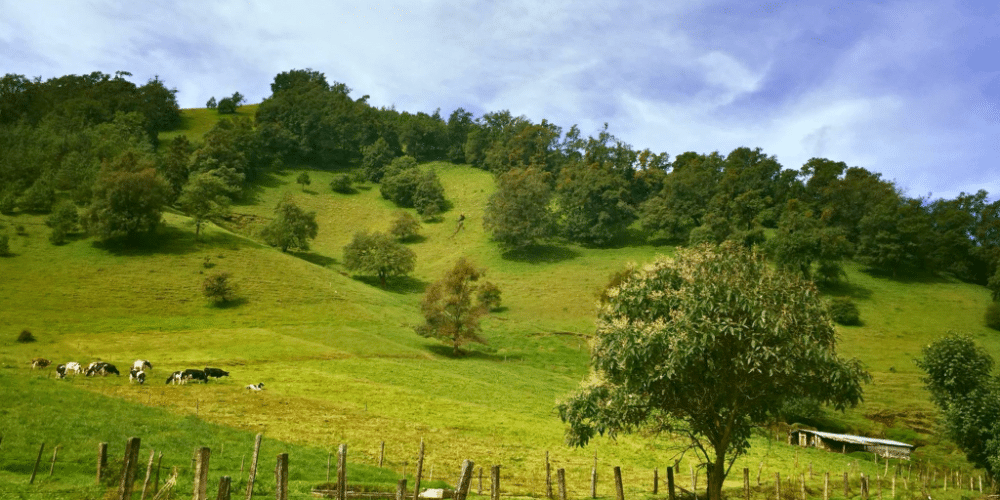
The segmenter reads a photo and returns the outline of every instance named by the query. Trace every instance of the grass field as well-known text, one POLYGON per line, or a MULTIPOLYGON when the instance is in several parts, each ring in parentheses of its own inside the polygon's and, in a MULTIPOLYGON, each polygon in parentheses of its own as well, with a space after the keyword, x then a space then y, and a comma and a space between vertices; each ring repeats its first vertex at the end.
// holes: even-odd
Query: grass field
MULTIPOLYGON (((130 250, 107 248, 81 237, 59 248, 49 243, 41 215, 0 216, 0 232, 10 233, 13 256, 0 260, 0 358, 5 396, 17 410, 0 409, 1 466, 0 484, 22 477, 6 460, 15 442, 32 458, 39 440, 59 439, 68 431, 81 448, 73 456, 87 457, 100 439, 121 445, 129 435, 171 436, 170 454, 186 457, 195 446, 226 442, 225 449, 244 449, 257 431, 319 464, 338 443, 347 443, 355 462, 372 465, 379 442, 384 441, 392 474, 365 476, 390 483, 413 464, 420 439, 427 441, 429 467, 443 477, 456 476, 462 459, 504 466, 505 488, 520 494, 542 492, 545 454, 548 450, 555 467, 566 467, 573 497, 584 497, 595 452, 605 479, 613 465, 621 465, 632 494, 648 493, 652 468, 675 464, 681 444, 666 437, 632 436, 613 441, 601 439, 586 449, 567 449, 554 405, 573 391, 587 373, 587 337, 593 330, 595 294, 609 275, 629 262, 643 262, 674 249, 646 244, 604 250, 559 244, 516 254, 501 252, 482 231, 482 212, 494 184, 488 172, 437 162, 420 167, 436 169, 453 207, 436 223, 423 224, 419 241, 410 245, 418 255, 416 272, 380 290, 371 279, 356 279, 342 268, 342 248, 358 230, 386 230, 397 208, 379 196, 377 185, 361 185, 354 194, 333 193, 327 186, 337 171, 308 170, 313 183, 304 189, 296 183, 297 169, 271 174, 246 203, 233 207, 233 212, 266 221, 278 201, 286 196, 317 215, 320 231, 309 252, 285 254, 256 242, 257 226, 207 229, 199 241, 186 217, 168 212, 158 245, 130 250), (451 358, 449 347, 415 335, 421 293, 462 255, 472 258, 503 291, 503 309, 483 322, 489 345, 475 346, 467 357, 451 358), (149 385, 138 388, 119 378, 56 380, 28 370, 28 361, 37 355, 62 362, 108 360, 122 368, 138 357, 153 360, 149 385), (240 288, 237 305, 214 308, 199 293, 206 273, 229 271, 240 288), (207 366, 229 369, 232 377, 205 385, 166 386, 161 382, 172 370, 207 366), (91 428, 92 418, 75 410, 73 419, 31 419, 32 410, 50 414, 65 405, 108 407, 126 421, 117 420, 91 428), (13 342, 20 330, 30 329, 39 340, 28 345, 13 342), (242 386, 263 381, 268 390, 248 395, 242 386), (455 232, 458 215, 465 214, 464 229, 455 232), (26 235, 15 235, 15 226, 24 226, 26 235)), ((826 293, 853 297, 861 308, 863 326, 839 328, 841 354, 862 359, 875 376, 862 407, 827 418, 842 430, 920 439, 919 458, 947 466, 968 468, 957 452, 932 436, 934 414, 913 361, 923 346, 949 331, 969 332, 994 355, 1000 354, 1000 339, 980 324, 990 294, 984 288, 942 278, 894 282, 848 267, 849 283, 826 293)), ((761 437, 755 437, 751 453, 732 470, 756 469, 764 462, 763 477, 795 477, 810 464, 835 474, 875 465, 862 459, 855 465, 842 455, 796 449, 761 437)), ((186 134, 202 134, 218 114, 185 109, 186 134)), ((692 462, 688 452, 678 464, 686 474, 692 462)), ((603 481, 598 493, 611 497, 610 483, 603 481)), ((734 472, 727 486, 738 487, 742 479, 734 472)))

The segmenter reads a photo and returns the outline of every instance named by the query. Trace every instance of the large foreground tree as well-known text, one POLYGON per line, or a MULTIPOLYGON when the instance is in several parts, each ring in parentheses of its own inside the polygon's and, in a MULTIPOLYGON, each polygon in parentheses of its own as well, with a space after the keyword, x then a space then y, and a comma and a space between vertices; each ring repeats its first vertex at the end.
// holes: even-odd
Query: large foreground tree
POLYGON ((736 458, 748 451, 751 427, 767 422, 784 402, 807 396, 840 409, 862 400, 862 383, 871 378, 858 360, 841 360, 837 355, 835 330, 814 285, 794 275, 770 268, 760 255, 732 242, 721 247, 707 246, 679 250, 675 259, 662 258, 647 266, 630 268, 607 287, 600 303, 598 324, 592 347, 592 375, 577 394, 558 406, 561 418, 568 423, 567 442, 581 447, 597 434, 614 436, 646 428, 654 432, 670 431, 685 434, 708 471, 708 491, 710 500, 720 500, 722 484, 736 458))

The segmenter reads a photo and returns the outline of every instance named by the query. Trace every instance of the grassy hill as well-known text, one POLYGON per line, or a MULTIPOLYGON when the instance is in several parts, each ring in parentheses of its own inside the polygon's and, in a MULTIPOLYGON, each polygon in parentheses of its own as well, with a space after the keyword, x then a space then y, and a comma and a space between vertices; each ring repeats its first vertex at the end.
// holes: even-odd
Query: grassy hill
MULTIPOLYGON (((308 170, 313 182, 305 190, 294 181, 301 169, 270 174, 246 203, 233 207, 236 223, 208 228, 198 241, 188 218, 170 212, 157 245, 131 250, 108 248, 81 237, 59 248, 48 243, 42 215, 0 216, 0 231, 10 233, 13 256, 0 260, 0 362, 7 401, 45 413, 57 412, 61 404, 112 406, 149 424, 92 429, 93 440, 120 440, 137 431, 151 437, 183 422, 211 427, 244 442, 256 432, 299 449, 314 462, 342 441, 358 452, 351 460, 373 464, 379 442, 385 441, 388 464, 395 474, 412 471, 420 438, 428 443, 428 466, 438 476, 456 476, 461 459, 504 466, 505 489, 523 494, 543 491, 545 452, 549 452, 555 467, 566 467, 573 498, 585 495, 595 452, 605 480, 612 465, 622 465, 632 495, 648 491, 652 468, 678 464, 681 472, 689 469, 691 454, 681 455, 681 441, 643 436, 598 441, 585 450, 566 448, 554 404, 575 389, 587 373, 587 336, 593 331, 595 291, 628 262, 643 262, 674 249, 644 243, 606 250, 567 245, 537 248, 525 253, 502 253, 484 234, 481 221, 486 199, 494 188, 491 174, 464 166, 436 163, 420 167, 436 169, 453 206, 438 223, 423 224, 421 240, 411 245, 418 256, 415 273, 382 291, 372 281, 355 279, 341 267, 342 249, 357 230, 386 230, 397 208, 380 196, 377 185, 363 185, 354 194, 338 194, 327 188, 335 172, 308 170), (471 258, 503 291, 503 310, 486 318, 483 330, 490 343, 459 359, 449 356, 450 348, 415 335, 421 293, 462 255, 471 258), (285 254, 256 242, 256 231, 286 195, 317 215, 320 231, 309 252, 285 254), (28 361, 38 355, 60 362, 106 360, 123 367, 138 357, 153 360, 150 384, 139 388, 119 378, 58 380, 28 370, 28 361), (229 271, 240 288, 238 304, 223 308, 211 307, 199 290, 206 273, 229 271), (229 369, 232 377, 205 385, 166 386, 161 382, 172 370, 207 366, 229 369), (39 341, 27 345, 13 342, 22 328, 31 330, 39 341), (263 381, 268 390, 250 396, 241 387, 263 381), (465 214, 464 230, 456 231, 458 215, 465 214)), ((984 288, 945 278, 899 281, 872 276, 849 266, 847 284, 826 293, 854 297, 861 310, 863 326, 839 328, 842 354, 862 358, 874 375, 864 405, 843 415, 828 415, 829 424, 840 429, 921 442, 921 457, 960 467, 961 456, 931 436, 934 414, 913 361, 925 344, 950 331, 969 332, 994 355, 1000 354, 1000 339, 980 324, 990 294, 984 288)), ((846 470, 844 456, 779 445, 762 434, 754 438, 752 453, 735 465, 734 471, 764 463, 764 477, 797 475, 809 465, 838 474, 846 470)), ((23 436, 2 442, 1 465, 9 447, 29 448, 89 419, 79 414, 56 425, 27 417, 29 410, 1 410, 0 432, 23 436)), ((219 116, 206 110, 185 110, 185 131, 194 140, 219 116)), ((184 443, 178 436, 176 450, 192 450, 204 434, 193 432, 184 443)), ((611 496, 610 483, 603 480, 598 493, 611 496)), ((732 474, 729 486, 738 487, 742 478, 732 474)), ((863 461, 850 467, 875 467, 863 461)))

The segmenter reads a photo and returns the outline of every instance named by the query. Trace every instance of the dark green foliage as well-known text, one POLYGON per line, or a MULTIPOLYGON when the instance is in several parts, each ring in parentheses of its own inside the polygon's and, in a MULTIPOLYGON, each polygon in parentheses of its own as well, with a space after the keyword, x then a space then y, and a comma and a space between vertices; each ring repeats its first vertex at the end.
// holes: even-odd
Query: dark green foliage
POLYGON ((785 400, 778 412, 778 417, 788 424, 793 424, 797 423, 815 426, 823 415, 822 405, 815 399, 807 396, 785 400))
POLYGON ((872 268, 895 276, 923 269, 927 262, 927 253, 929 240, 932 234, 930 219, 920 199, 907 199, 899 196, 889 197, 870 207, 870 211, 860 219, 857 225, 859 236, 855 259, 872 268))
POLYGON ((204 279, 202 286, 203 295, 216 304, 224 304, 234 299, 237 292, 237 286, 230 280, 231 276, 229 272, 212 273, 204 279))
POLYGON ((927 375, 923 380, 931 395, 931 399, 943 414, 943 425, 948 435, 965 453, 968 460, 978 467, 983 467, 996 479, 1000 479, 1000 424, 996 417, 1000 412, 1000 382, 991 376, 994 363, 993 358, 967 335, 949 334, 922 349, 923 358, 916 360, 917 364, 927 375))
POLYGON ((318 229, 315 212, 306 212, 301 209, 289 199, 283 199, 275 208, 276 217, 272 222, 263 228, 261 235, 267 244, 280 248, 285 253, 290 249, 309 250, 309 239, 315 239, 318 229))
POLYGON ((489 311, 495 311, 499 309, 502 303, 501 290, 496 284, 486 281, 479 286, 477 294, 478 301, 489 311))
POLYGON ((6 257, 11 255, 9 243, 9 236, 5 234, 0 234, 0 257, 6 257))
POLYGON ((675 431, 690 437, 699 459, 709 467, 708 498, 720 500, 722 484, 734 460, 747 451, 752 427, 769 421, 787 402, 807 396, 841 410, 862 400, 862 383, 871 379, 858 360, 841 360, 835 352, 836 334, 824 305, 813 285, 792 274, 772 269, 760 255, 732 242, 720 247, 705 246, 679 250, 676 257, 633 269, 600 302, 598 326, 592 345, 592 375, 575 396, 557 406, 562 420, 568 423, 567 443, 585 446, 595 435, 629 433, 647 429, 657 432, 675 431))
POLYGON ((339 193, 346 194, 353 192, 351 177, 347 174, 335 174, 332 179, 330 185, 331 190, 339 193))
POLYGON ((167 145, 165 149, 157 158, 157 167, 161 176, 170 184, 172 191, 171 200, 175 200, 180 193, 182 188, 187 181, 189 174, 190 157, 193 150, 193 147, 186 135, 178 135, 167 145))
POLYGON ((362 169, 365 179, 371 182, 380 182, 385 173, 386 169, 395 156, 385 138, 379 137, 374 143, 362 148, 362 169))
POLYGON ((434 170, 429 170, 421 174, 413 195, 413 206, 422 217, 426 220, 432 220, 445 210, 447 203, 444 192, 444 188, 434 170))
POLYGON ((676 157, 670 174, 664 179, 661 191, 651 197, 642 205, 641 216, 643 228, 652 233, 661 235, 673 241, 687 242, 692 230, 703 224, 703 219, 708 209, 710 200, 714 197, 721 174, 723 159, 718 153, 703 155, 689 152, 676 157))
POLYGON ((305 190, 305 186, 311 185, 311 180, 309 174, 306 172, 302 172, 296 177, 296 182, 302 186, 303 191, 305 190))
POLYGON ((76 206, 70 202, 62 202, 55 208, 46 220, 46 225, 52 229, 50 236, 50 242, 56 245, 60 245, 65 243, 66 236, 70 233, 75 232, 79 223, 79 217, 76 206))
POLYGON ((447 124, 447 132, 448 148, 446 156, 448 161, 455 163, 463 163, 465 160, 465 153, 464 148, 467 141, 469 133, 474 126, 472 113, 466 111, 462 108, 456 108, 449 117, 447 124))
POLYGON ((459 355, 461 346, 469 342, 486 343, 480 335, 480 319, 488 311, 488 306, 477 299, 477 293, 480 289, 478 281, 484 275, 485 271, 476 267, 463 256, 442 278, 429 286, 421 303, 421 308, 426 322, 415 330, 422 336, 441 339, 452 344, 454 355, 459 355))
POLYGON ((799 273, 806 279, 814 279, 813 264, 819 262, 822 272, 819 276, 826 282, 838 281, 840 275, 838 262, 849 257, 852 247, 840 228, 826 226, 797 200, 793 199, 788 202, 779 220, 777 229, 766 245, 767 251, 776 264, 784 269, 799 273))
POLYGON ((398 138, 403 150, 406 155, 412 156, 421 162, 444 159, 448 151, 449 145, 447 127, 437 111, 432 115, 420 112, 414 115, 404 112, 399 115, 397 122, 398 138))
POLYGON ((398 242, 392 236, 382 233, 357 232, 354 236, 352 242, 344 247, 343 252, 344 267, 350 271, 354 271, 364 274, 378 276, 381 286, 385 286, 388 278, 396 276, 404 276, 412 272, 415 268, 416 256, 415 252, 398 242))
POLYGON ((382 197, 393 202, 398 206, 405 208, 413 208, 413 196, 420 180, 421 174, 417 166, 415 159, 409 156, 403 156, 393 160, 387 168, 384 176, 381 181, 380 190, 382 197))
POLYGON ((17 206, 17 199, 18 197, 16 193, 12 188, 0 193, 0 213, 5 214, 12 214, 15 210, 17 206))
POLYGON ((420 222, 408 212, 400 211, 392 223, 389 233, 399 241, 404 242, 419 236, 420 222))
POLYGON ((514 249, 532 245, 553 235, 552 215, 550 207, 552 192, 549 182, 550 174, 534 168, 522 169, 515 168, 499 176, 497 189, 488 200, 483 220, 484 228, 491 236, 493 240, 508 248, 514 249))
POLYGON ((593 245, 602 246, 622 241, 630 223, 636 219, 636 211, 629 201, 629 186, 625 178, 608 164, 592 163, 574 163, 563 168, 556 189, 560 209, 559 212, 563 235, 572 241, 593 245))
POLYGON ((20 343, 29 343, 37 341, 30 330, 24 329, 19 334, 16 340, 20 343))
POLYGON ((216 108, 218 103, 217 103, 216 99, 213 95, 207 102, 206 104, 206 108, 210 109, 214 109, 216 108))
POLYGON ((204 223, 212 218, 223 217, 229 213, 229 196, 234 189, 223 175, 225 171, 220 169, 194 173, 183 187, 177 202, 178 206, 190 216, 195 224, 197 238, 204 223))
POLYGON ((986 326, 995 330, 1000 330, 1000 302, 994 301, 987 306, 984 317, 985 324, 986 326))
MULTIPOLYGON (((242 105, 245 99, 239 92, 235 92, 232 97, 225 97, 219 100, 215 108, 219 114, 235 114, 239 106, 242 105)), ((214 101, 214 96, 210 101, 214 101)))
POLYGON ((161 211, 170 193, 169 185, 159 177, 153 163, 152 159, 140 152, 126 151, 103 167, 94 191, 94 199, 81 218, 84 228, 99 239, 106 240, 117 238, 131 239, 155 231, 161 221, 161 211))
POLYGON ((46 213, 50 212, 55 201, 55 190, 51 182, 47 179, 43 178, 39 178, 33 185, 24 192, 18 201, 18 205, 22 211, 36 213, 46 213))
POLYGON ((861 324, 860 313, 856 305, 851 299, 844 297, 838 297, 831 300, 829 307, 831 318, 836 322, 842 325, 856 326, 861 324))

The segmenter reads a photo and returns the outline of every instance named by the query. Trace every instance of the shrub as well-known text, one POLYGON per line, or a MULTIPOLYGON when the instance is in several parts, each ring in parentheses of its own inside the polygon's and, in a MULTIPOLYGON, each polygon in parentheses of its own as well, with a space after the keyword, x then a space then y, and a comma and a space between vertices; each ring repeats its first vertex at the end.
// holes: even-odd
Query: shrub
POLYGON ((26 343, 35 342, 36 340, 31 331, 25 329, 20 332, 17 338, 17 342, 22 343, 26 343))
POLYGON ((406 241, 416 237, 419 233, 420 225, 419 221, 408 212, 400 211, 393 222, 389 231, 391 235, 399 241, 406 241))
POLYGON ((332 178, 330 185, 331 190, 340 193, 347 194, 352 192, 352 181, 350 176, 346 174, 337 174, 332 178))
POLYGON ((9 256, 10 254, 9 240, 9 236, 5 234, 0 235, 0 256, 9 256))
POLYGON ((495 311, 499 309, 501 304, 501 289, 495 284, 486 280, 479 288, 477 292, 477 296, 479 303, 489 311, 495 311))
POLYGON ((856 305, 849 298, 834 298, 830 304, 829 309, 832 319, 836 322, 842 325, 856 326, 861 324, 859 311, 856 305))
POLYGON ((987 307, 985 315, 985 323, 988 327, 996 330, 1000 330, 1000 302, 993 301, 987 307))
POLYGON ((236 286, 230 280, 230 274, 226 272, 210 274, 205 280, 202 287, 204 295, 216 304, 220 304, 228 302, 235 298, 236 286))
POLYGON ((25 236, 28 234, 24 225, 17 225, 15 228, 16 235, 17 234, 21 236, 25 236))

